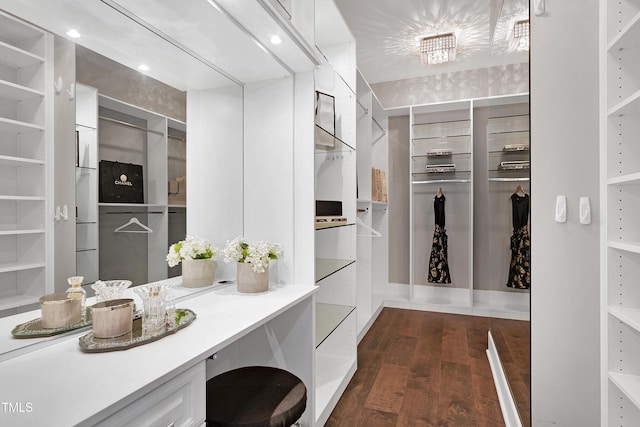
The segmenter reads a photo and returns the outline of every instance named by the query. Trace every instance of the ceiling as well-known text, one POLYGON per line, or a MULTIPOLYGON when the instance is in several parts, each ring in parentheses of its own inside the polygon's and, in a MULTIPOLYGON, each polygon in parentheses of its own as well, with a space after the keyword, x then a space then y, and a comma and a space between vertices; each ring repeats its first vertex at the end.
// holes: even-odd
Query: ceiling
POLYGON ((529 0, 335 0, 356 39, 358 68, 369 83, 392 81, 507 64, 528 62, 528 52, 508 52, 508 37, 514 21, 528 18, 529 0), (455 62, 435 65, 423 65, 417 52, 416 38, 454 31, 457 37, 457 57, 455 62))

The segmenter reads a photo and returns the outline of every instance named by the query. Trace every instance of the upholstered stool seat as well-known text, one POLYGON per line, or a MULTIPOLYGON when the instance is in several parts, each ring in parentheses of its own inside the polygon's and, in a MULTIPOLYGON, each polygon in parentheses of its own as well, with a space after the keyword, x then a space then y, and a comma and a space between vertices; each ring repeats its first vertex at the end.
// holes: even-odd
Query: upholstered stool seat
POLYGON ((236 369, 216 376, 207 382, 207 406, 206 410, 207 426, 268 427, 288 427, 295 423, 305 411, 307 396, 305 385, 298 377, 286 371, 276 368, 255 366, 236 369))

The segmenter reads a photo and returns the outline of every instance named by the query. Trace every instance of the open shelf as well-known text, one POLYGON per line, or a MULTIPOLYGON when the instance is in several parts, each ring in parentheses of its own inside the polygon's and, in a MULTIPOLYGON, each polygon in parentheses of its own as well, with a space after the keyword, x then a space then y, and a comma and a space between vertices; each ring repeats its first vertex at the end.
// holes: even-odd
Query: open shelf
POLYGON ((355 260, 333 259, 317 258, 315 264, 315 282, 317 283, 339 271, 348 266, 356 262, 355 260))
POLYGON ((606 50, 609 52, 614 52, 625 49, 632 49, 640 47, 640 13, 639 11, 608 45, 606 50))
POLYGON ((608 376, 610 381, 638 408, 640 408, 640 376, 609 372, 608 376))
POLYGON ((320 153, 335 152, 352 152, 356 150, 353 147, 320 126, 316 124, 315 127, 315 148, 316 154, 320 153))
POLYGON ((33 304, 39 303, 39 297, 32 296, 28 295, 16 295, 12 296, 4 297, 0 300, 0 311, 21 307, 33 304))
POLYGON ((355 224, 356 223, 352 223, 348 222, 350 223, 339 224, 323 223, 316 223, 315 225, 315 229, 318 230, 323 230, 336 228, 354 226, 355 224))
POLYGON ((13 68, 21 68, 40 63, 44 63, 45 59, 40 56, 36 55, 4 42, 0 40, 0 64, 13 68))
POLYGON ((0 98, 2 98, 14 101, 21 101, 34 98, 44 97, 44 92, 36 90, 4 80, 0 80, 0 98))
POLYGON ((41 132, 45 130, 43 126, 21 121, 0 117, 0 131, 4 132, 13 133, 18 133, 41 132))
POLYGON ((619 176, 614 178, 610 178, 607 180, 607 184, 611 185, 624 184, 636 184, 640 183, 640 173, 631 173, 633 174, 628 174, 619 176))
POLYGON ((354 310, 355 306, 350 306, 334 304, 316 303, 316 327, 315 344, 316 348, 320 347, 323 343, 340 325, 354 310))
POLYGON ((609 313, 613 316, 633 329, 639 333, 640 333, 640 308, 609 307, 609 313))
POLYGON ((636 253, 640 253, 640 242, 624 242, 608 241, 607 243, 608 247, 615 249, 636 253))
POLYGON ((47 230, 43 229, 26 229, 22 230, 18 229, 19 230, 0 230, 0 236, 5 235, 14 235, 33 234, 41 234, 45 232, 47 230))
POLYGON ((17 271, 44 268, 45 266, 44 262, 7 262, 3 263, 0 263, 0 273, 13 272, 17 271))

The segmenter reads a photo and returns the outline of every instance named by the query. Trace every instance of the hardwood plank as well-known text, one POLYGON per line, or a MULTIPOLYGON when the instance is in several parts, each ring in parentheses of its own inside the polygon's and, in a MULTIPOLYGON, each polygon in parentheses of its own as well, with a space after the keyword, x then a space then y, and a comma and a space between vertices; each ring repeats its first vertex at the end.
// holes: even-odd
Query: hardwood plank
POLYGON ((472 376, 472 388, 473 398, 476 410, 478 426, 482 426, 495 427, 504 426, 504 422, 494 383, 492 378, 488 378, 483 375, 478 375, 474 373, 472 376))
POLYGON ((398 414, 401 408, 410 371, 409 367, 383 363, 378 372, 375 382, 368 395, 364 405, 365 408, 391 413, 398 414))
POLYGON ((423 389, 408 388, 406 392, 402 408, 397 420, 396 427, 426 427, 439 426, 443 425, 438 412, 438 401, 439 393, 423 389))
POLYGON ((452 426, 476 426, 476 416, 475 405, 473 400, 471 372, 469 366, 464 364, 442 361, 441 384, 439 398, 439 415, 445 422, 452 426))
POLYGON ((464 316, 458 315, 444 314, 443 320, 444 318, 442 341, 442 345, 441 356, 443 361, 465 363, 469 357, 467 337, 464 316))
POLYGON ((394 364, 404 366, 410 366, 413 358, 414 352, 416 350, 417 338, 400 335, 392 338, 390 346, 384 356, 384 363, 394 364))
POLYGON ((350 426, 375 427, 392 427, 396 426, 397 422, 397 414, 392 414, 390 413, 372 410, 365 408, 363 408, 357 415, 355 424, 351 424, 350 426))
POLYGON ((421 329, 411 363, 411 374, 408 383, 408 387, 412 388, 430 390, 435 392, 439 392, 440 383, 441 363, 442 331, 443 323, 441 315, 438 320, 428 319, 421 329))

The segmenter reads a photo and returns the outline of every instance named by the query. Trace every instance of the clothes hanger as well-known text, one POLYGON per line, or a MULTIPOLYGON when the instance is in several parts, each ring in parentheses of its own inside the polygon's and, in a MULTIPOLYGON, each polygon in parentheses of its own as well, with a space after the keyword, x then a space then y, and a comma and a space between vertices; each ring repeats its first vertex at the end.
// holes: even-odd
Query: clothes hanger
POLYGON ((442 189, 443 188, 439 187, 436 194, 437 197, 441 197, 444 194, 442 189))
POLYGON ((514 193, 522 197, 526 195, 526 193, 522 186, 519 183, 514 193))
POLYGON ((113 232, 134 233, 141 233, 148 234, 153 233, 153 230, 140 222, 136 217, 132 217, 128 222, 116 228, 113 232), (143 229, 141 230, 123 230, 127 227, 134 224, 143 229))
POLYGON ((361 226, 367 230, 371 232, 371 234, 359 235, 356 236, 360 237, 382 237, 382 234, 378 231, 376 230, 364 223, 360 217, 356 217, 356 223, 361 226))

